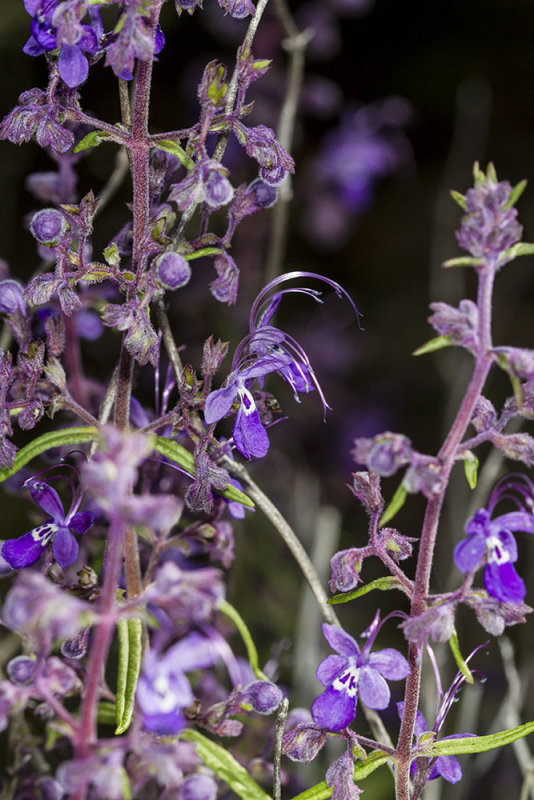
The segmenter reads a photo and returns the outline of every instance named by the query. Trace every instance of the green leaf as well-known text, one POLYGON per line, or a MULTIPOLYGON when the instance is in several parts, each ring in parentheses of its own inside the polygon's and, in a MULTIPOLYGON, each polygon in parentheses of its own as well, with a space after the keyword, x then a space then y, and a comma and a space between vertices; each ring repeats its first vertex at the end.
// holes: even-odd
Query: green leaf
POLYGON ((97 713, 97 720, 100 724, 115 725, 116 723, 116 708, 114 703, 107 701, 102 701, 98 704, 97 713))
POLYGON ((186 152, 177 142, 170 140, 162 140, 152 144, 155 148, 171 154, 177 157, 180 162, 188 171, 194 168, 194 162, 186 152))
POLYGON ((74 148, 72 152, 77 153, 92 148, 98 147, 103 141, 111 141, 109 133, 96 130, 97 131, 92 131, 82 138, 74 148))
POLYGON ((450 755, 460 755, 466 753, 474 753, 483 752, 500 747, 504 746, 528 735, 534 731, 534 722, 530 722, 514 728, 484 736, 465 737, 452 739, 443 739, 437 742, 432 746, 431 753, 433 756, 450 755))
POLYGON ((520 256, 529 255, 534 254, 534 244, 524 242, 520 242, 515 244, 507 250, 502 253, 501 259, 508 261, 512 260, 520 256))
POLYGON ((119 619, 117 623, 119 650, 117 685, 115 715, 116 726, 115 735, 123 734, 131 724, 135 702, 135 694, 141 666, 142 650, 142 624, 139 618, 119 619))
POLYGON ((453 200, 465 211, 467 211, 467 204, 465 196, 459 192, 455 190, 450 190, 450 194, 453 200))
MULTIPOLYGON (((11 468, 6 467, 0 468, 0 483, 15 474, 30 461, 49 449, 90 442, 99 436, 96 428, 89 426, 68 428, 43 434, 18 451, 11 468)), ((174 441, 164 437, 151 435, 150 439, 153 447, 157 452, 175 462, 191 475, 195 475, 193 455, 183 447, 174 441)), ((230 483, 220 494, 228 500, 238 502, 250 508, 255 508, 253 501, 245 494, 230 483)))
POLYGON ((231 604, 226 601, 222 601, 218 608, 232 620, 241 636, 247 650, 250 665, 254 673, 259 680, 266 681, 270 680, 262 671, 259 667, 258 656, 257 650, 247 626, 240 614, 231 604))
POLYGON ((379 527, 382 527, 390 521, 398 512, 404 504, 407 496, 407 491, 401 483, 395 492, 390 502, 379 520, 379 527))
POLYGON ((442 349, 451 345, 452 341, 450 335, 443 335, 434 338, 428 341, 413 352, 413 355, 417 356, 442 349))
POLYGON ((453 258, 443 262, 442 266, 446 268, 452 267, 465 266, 477 266, 483 264, 483 259, 469 256, 461 256, 459 257, 453 258))
MULTIPOLYGON (((354 782, 361 781, 379 767, 386 763, 389 757, 388 755, 380 751, 375 751, 364 760, 356 762, 354 770, 354 782)), ((292 800, 326 800, 333 794, 333 787, 328 786, 324 781, 292 798, 292 800)))
POLYGON ((476 455, 471 451, 467 451, 464 456, 464 470, 468 484, 471 489, 475 489, 477 484, 477 478, 479 461, 476 455))
POLYGON ((15 474, 30 461, 49 449, 71 445, 84 443, 92 441, 97 436, 97 432, 96 428, 87 426, 88 427, 75 427, 62 430, 49 432, 38 437, 16 453, 12 468, 4 467, 0 470, 0 483, 15 474))
POLYGON ((208 768, 212 769, 217 775, 222 780, 240 797, 244 800, 270 800, 270 796, 253 780, 246 769, 229 753, 227 749, 217 744, 193 729, 187 729, 181 734, 181 738, 191 742, 195 745, 197 754, 208 768))
POLYGON ((399 579, 394 576, 384 576, 386 577, 379 578, 355 590, 338 594, 328 599, 328 604, 340 604, 348 602, 358 597, 362 596, 375 589, 385 591, 393 589, 402 589, 399 579))
POLYGON ((222 253, 224 249, 217 247, 206 247, 193 252, 188 254, 184 254, 184 258, 188 261, 197 259, 205 256, 218 255, 222 253))
POLYGON ((474 684, 474 678, 469 668, 460 651, 458 637, 456 630, 454 629, 449 641, 449 645, 458 667, 468 684, 474 684))
MULTIPOLYGON (((176 442, 165 437, 157 436, 152 436, 152 446, 158 452, 176 463, 192 476, 195 476, 194 461, 193 455, 187 450, 176 442)), ((255 508, 253 501, 245 494, 231 484, 229 484, 223 491, 217 492, 229 500, 238 502, 248 507, 255 508)))
POLYGON ((507 202, 503 207, 507 209, 513 207, 523 193, 527 185, 527 180, 523 180, 516 184, 512 189, 509 200, 507 202))

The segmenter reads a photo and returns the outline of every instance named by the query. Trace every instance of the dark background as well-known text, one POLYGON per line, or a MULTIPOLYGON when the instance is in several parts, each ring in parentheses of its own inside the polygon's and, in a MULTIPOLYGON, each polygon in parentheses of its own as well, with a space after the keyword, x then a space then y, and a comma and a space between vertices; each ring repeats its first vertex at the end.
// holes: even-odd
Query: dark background
MULTIPOLYGON (((336 119, 299 118, 294 151, 297 171, 285 268, 314 270, 336 279, 348 289, 364 316, 362 333, 352 321, 347 305, 331 296, 321 308, 301 298, 282 307, 279 322, 304 342, 333 410, 324 426, 317 397, 309 396, 298 407, 284 387, 274 389, 289 420, 272 428, 270 457, 252 469, 311 548, 324 546, 319 558, 327 577, 329 556, 338 547, 363 546, 367 522, 344 484, 350 481, 352 439, 390 429, 407 434, 420 452, 437 452, 469 375, 470 359, 457 351, 414 358, 410 354, 433 334, 426 321, 429 301, 442 300, 456 305, 464 297, 473 297, 474 281, 465 270, 441 270, 440 262, 459 253, 454 236, 461 210, 447 197, 450 187, 464 192, 470 185, 473 160, 494 162, 501 180, 532 179, 534 57, 532 51, 534 8, 528 0, 445 0, 430 3, 378 0, 368 16, 341 19, 342 46, 327 60, 309 59, 309 73, 325 75, 339 86, 345 102, 370 103, 395 94, 407 99, 413 110, 406 132, 414 155, 408 169, 378 185, 373 208, 355 220, 353 235, 339 249, 319 249, 304 235, 303 204, 307 188, 298 166, 307 163, 336 119)), ((230 583, 236 602, 246 610, 264 654, 279 659, 282 679, 295 682, 305 704, 316 694, 316 655, 299 664, 299 645, 318 628, 313 608, 302 601, 296 569, 282 544, 257 512, 253 524, 236 528, 238 557, 230 583)), ((205 0, 206 26, 199 13, 178 20, 169 2, 163 16, 167 42, 154 73, 155 86, 151 109, 153 131, 193 124, 196 112, 194 81, 206 61, 217 56, 232 65, 235 44, 231 37, 244 29, 225 21, 214 0, 205 0)), ((227 309, 208 296, 201 277, 188 290, 186 309, 176 309, 177 339, 187 346, 187 358, 198 365, 198 341, 213 332, 235 345, 244 334, 251 300, 263 284, 263 258, 270 225, 270 211, 244 222, 232 253, 240 267, 242 288, 236 309, 227 309)), ((0 253, 14 274, 27 279, 37 264, 33 242, 20 220, 37 205, 23 185, 27 173, 51 168, 49 159, 32 143, 20 147, 0 141, 0 253)), ((22 90, 46 84, 45 64, 20 53, 29 31, 29 18, 19 0, 3 0, 0 21, 0 114, 8 113, 22 90)), ((510 264, 498 277, 495 298, 494 343, 534 347, 532 258, 510 264)), ((490 766, 481 758, 461 761, 469 777, 444 795, 455 799, 486 793, 486 797, 519 796, 522 777, 510 747, 490 766)), ((437 592, 455 585, 459 575, 451 566, 451 553, 473 508, 487 501, 487 483, 474 500, 459 473, 444 516, 434 583, 437 592)), ((496 641, 476 663, 488 677, 483 696, 476 688, 461 713, 478 732, 487 733, 507 692, 496 641)), ((82 104, 110 122, 119 119, 118 99, 111 72, 99 64, 82 92, 82 104)), ((511 631, 522 682, 519 723, 534 718, 534 702, 529 700, 532 648, 527 626, 511 631)), ((113 167, 114 149, 107 144, 81 162, 80 193, 100 187, 113 167)), ((100 221, 95 234, 95 252, 99 252, 127 218, 128 186, 100 221)), ((370 623, 377 598, 369 596, 344 609, 343 622, 355 636, 370 623)), ((420 498, 413 498, 395 521, 402 533, 416 536, 424 508, 420 498)), ((458 626, 465 653, 487 638, 470 614, 461 614, 458 626)), ((534 194, 528 187, 518 206, 527 242, 534 237, 534 194)), ((103 379, 112 366, 113 341, 109 357, 100 344, 86 348, 88 362, 103 379)), ((527 582, 534 563, 533 542, 521 541, 521 572, 527 582)), ((274 31, 253 52, 259 58, 277 52, 277 29, 267 18, 274 31)), ((497 404, 510 392, 505 380, 495 375, 487 392, 497 404)), ((391 797, 390 784, 377 778, 368 796, 391 797)), ((16 525, 26 530, 24 505, 15 505, 16 525)), ((432 719, 433 687, 426 693, 427 721, 432 719)), ((272 70, 284 68, 285 56, 278 51, 272 70)), ((443 679, 445 688, 455 669, 447 663, 443 679)), ((370 565, 363 577, 370 580, 381 572, 370 565)), ((256 88, 258 100, 269 112, 269 100, 256 88)), ((398 485, 393 478, 385 484, 388 497, 398 485)), ((139 392, 146 392, 146 381, 139 379, 139 392)))

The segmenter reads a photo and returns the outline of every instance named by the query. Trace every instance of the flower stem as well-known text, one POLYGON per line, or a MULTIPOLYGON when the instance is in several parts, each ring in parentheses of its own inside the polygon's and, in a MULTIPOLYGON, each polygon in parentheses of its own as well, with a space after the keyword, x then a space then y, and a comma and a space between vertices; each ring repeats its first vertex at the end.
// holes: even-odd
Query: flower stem
MULTIPOLYGON (((478 301, 479 320, 478 331, 480 345, 473 374, 459 410, 438 456, 441 466, 439 492, 428 501, 422 531, 411 605, 411 617, 417 616, 426 610, 429 586, 438 526, 445 493, 458 448, 472 417, 475 405, 481 393, 492 365, 491 316, 491 307, 494 278, 493 264, 487 264, 479 270, 478 301)), ((408 659, 411 670, 406 682, 404 708, 397 748, 398 758, 395 776, 396 782, 396 800, 410 800, 410 757, 420 693, 422 662, 422 647, 413 643, 409 647, 408 659)))

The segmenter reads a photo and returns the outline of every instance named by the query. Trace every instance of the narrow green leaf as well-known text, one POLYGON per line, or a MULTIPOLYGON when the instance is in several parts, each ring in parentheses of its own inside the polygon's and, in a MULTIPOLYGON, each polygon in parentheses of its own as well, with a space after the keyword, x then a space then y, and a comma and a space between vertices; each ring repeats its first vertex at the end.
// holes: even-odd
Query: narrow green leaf
POLYGON ((465 266, 477 266, 483 264, 483 259, 469 256, 461 256, 459 257, 453 258, 443 262, 442 266, 446 268, 452 267, 465 266))
POLYGON ((107 701, 102 701, 98 704, 97 713, 97 719, 100 724, 115 725, 116 723, 116 707, 114 703, 107 701))
POLYGON ((523 193, 527 185, 527 180, 523 180, 516 184, 512 189, 509 200, 507 202, 503 207, 507 209, 513 207, 523 193))
POLYGON ((514 728, 484 736, 465 737, 452 739, 443 739, 435 743, 432 747, 432 755, 440 756, 443 755, 458 755, 466 753, 474 753, 483 752, 500 747, 504 746, 528 735, 534 731, 534 721, 514 728))
POLYGON ((223 252, 222 248, 216 247, 205 247, 193 252, 188 254, 184 254, 184 258, 188 261, 207 256, 215 255, 219 255, 223 252))
POLYGON ((398 512, 404 504, 407 496, 407 491, 401 483, 395 492, 389 504, 383 513, 379 521, 379 527, 382 527, 390 521, 398 512))
MULTIPOLYGON (((364 760, 356 762, 354 770, 354 782, 361 781, 379 767, 386 763, 389 757, 380 751, 375 751, 364 760)), ((333 794, 333 787, 328 786, 325 781, 319 783, 307 790, 292 798, 292 800, 326 800, 333 794)))
POLYGON ((402 589, 401 585, 398 579, 394 576, 384 576, 373 581, 355 590, 338 594, 328 599, 328 604, 342 604, 366 594, 371 591, 376 589, 384 591, 395 589, 402 589))
POLYGON ((451 345, 452 341, 450 335, 443 335, 434 338, 428 341, 413 352, 413 355, 417 356, 442 349, 451 345))
POLYGON ((476 488, 479 461, 476 455, 471 451, 467 451, 464 456, 464 469, 467 481, 469 486, 472 490, 476 488))
POLYGON ((467 211, 467 204, 465 196, 459 192, 455 190, 450 190, 450 194, 453 200, 465 211, 467 211))
POLYGON ((88 426, 86 427, 75 427, 62 430, 49 432, 38 437, 17 452, 13 464, 12 468, 4 467, 0 470, 0 482, 5 480, 17 472, 29 462, 46 451, 53 448, 89 442, 93 440, 97 435, 97 430, 93 427, 88 426))
POLYGON ((521 256, 534 254, 534 243, 519 242, 506 250, 501 256, 501 260, 509 261, 521 256))
POLYGON ((171 154, 177 157, 180 162, 188 171, 194 168, 194 162, 186 152, 177 142, 170 140, 162 140, 152 144, 155 148, 171 154))
POLYGON ((193 729, 187 729, 181 734, 181 738, 191 742, 195 745, 197 754, 208 768, 212 769, 217 775, 222 780, 229 786, 232 791, 244 800, 270 800, 270 796, 253 780, 246 769, 223 747, 217 744, 193 729))
POLYGON ((474 684, 474 678, 469 668, 460 651, 458 636, 455 628, 449 640, 449 645, 458 667, 468 684, 474 684))
POLYGON ((106 132, 95 130, 97 131, 92 131, 82 138, 74 148, 72 152, 77 153, 92 148, 98 147, 103 141, 111 141, 110 135, 106 132))
POLYGON ((135 694, 141 666, 142 650, 142 624, 140 619, 135 618, 131 619, 120 619, 117 624, 119 651, 116 702, 116 725, 115 734, 119 735, 125 732, 131 724, 135 702, 135 694))
POLYGON ((262 671, 259 666, 258 655, 254 642, 246 624, 236 609, 227 601, 223 601, 218 608, 231 619, 239 632, 247 650, 250 665, 254 673, 259 680, 268 681, 270 680, 262 671))
POLYGON ((254 61, 253 66, 253 70, 260 70, 265 69, 271 65, 272 61, 271 59, 264 59, 262 60, 258 60, 254 61))

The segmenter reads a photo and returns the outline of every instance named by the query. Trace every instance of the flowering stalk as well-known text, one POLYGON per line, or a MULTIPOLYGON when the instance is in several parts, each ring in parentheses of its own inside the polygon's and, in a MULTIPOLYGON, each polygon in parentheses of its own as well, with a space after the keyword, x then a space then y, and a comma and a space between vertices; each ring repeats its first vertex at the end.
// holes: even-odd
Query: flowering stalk
MULTIPOLYGON (((457 451, 473 415, 476 404, 481 394, 493 362, 492 353, 491 320, 492 298, 497 256, 492 252, 477 269, 478 283, 478 327, 477 331, 479 343, 473 373, 459 410, 446 439, 438 455, 440 466, 440 489, 428 501, 423 524, 411 603, 411 616, 417 616, 426 610, 432 564, 441 511, 452 468, 454 464, 457 451)), ((410 642, 408 660, 410 664, 410 673, 406 682, 405 696, 397 749, 398 759, 395 777, 397 800, 410 800, 410 756, 419 701, 422 665, 422 645, 410 642)))
MULTIPOLYGON (((104 578, 99 606, 99 615, 90 652, 85 691, 81 707, 80 720, 74 744, 76 757, 80 759, 86 758, 97 740, 97 709, 103 672, 116 623, 117 587, 124 545, 125 524, 119 512, 115 512, 111 518, 108 542, 105 555, 104 578)), ((86 794, 84 789, 72 799, 75 800, 84 800, 86 794)))

